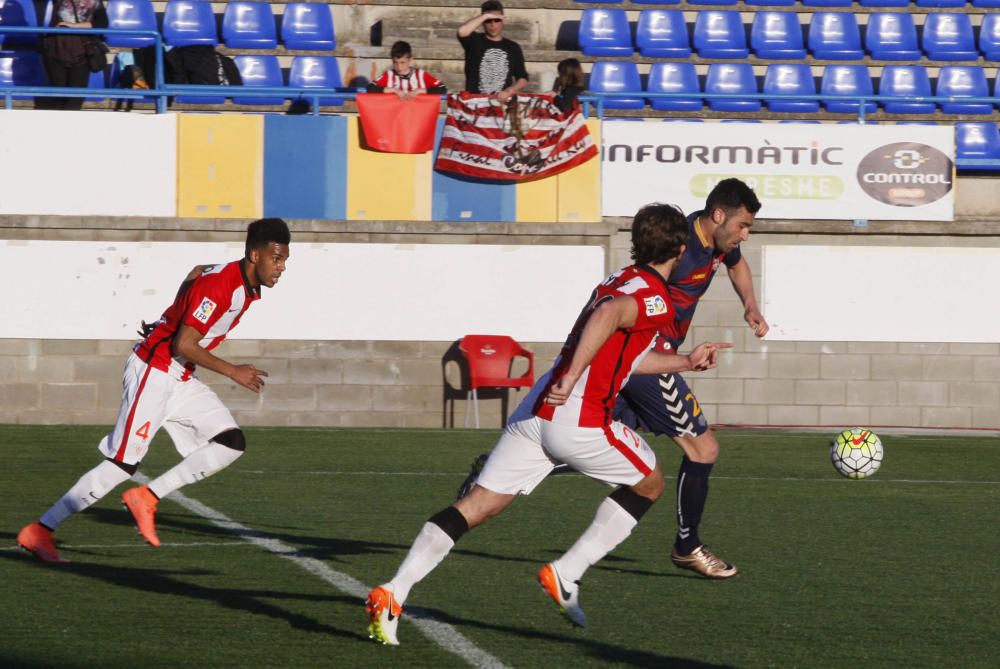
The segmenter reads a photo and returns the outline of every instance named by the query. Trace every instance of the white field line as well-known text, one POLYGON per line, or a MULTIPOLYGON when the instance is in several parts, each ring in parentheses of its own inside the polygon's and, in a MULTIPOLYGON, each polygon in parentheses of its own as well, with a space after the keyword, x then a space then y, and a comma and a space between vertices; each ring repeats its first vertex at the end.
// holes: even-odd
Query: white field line
MULTIPOLYGON (((325 581, 339 590, 359 600, 359 607, 371 588, 351 576, 335 570, 322 561, 302 555, 298 550, 276 539, 249 528, 229 518, 220 512, 179 492, 174 492, 166 498, 208 520, 218 527, 231 532, 247 542, 289 560, 299 567, 325 581)), ((426 612, 414 608, 408 610, 405 619, 410 621, 427 637, 445 650, 458 656, 475 668, 504 669, 505 665, 498 659, 480 648, 450 625, 434 619, 426 612)), ((134 478, 145 484, 151 480, 140 473, 134 478)))
MULTIPOLYGON (((141 540, 127 544, 72 544, 60 542, 59 548, 75 550, 90 549, 135 549, 148 550, 148 545, 141 540)), ((162 542, 160 546, 177 548, 200 547, 248 547, 244 541, 228 541, 226 542, 162 542)), ((0 548, 0 552, 21 550, 19 546, 0 548)))

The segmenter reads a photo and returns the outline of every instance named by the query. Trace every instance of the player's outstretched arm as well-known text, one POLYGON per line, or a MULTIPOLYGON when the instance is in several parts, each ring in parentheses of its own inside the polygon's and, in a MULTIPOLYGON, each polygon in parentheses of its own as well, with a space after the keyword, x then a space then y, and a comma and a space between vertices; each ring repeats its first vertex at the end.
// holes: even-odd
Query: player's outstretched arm
POLYGON ((728 270, 730 279, 736 292, 740 298, 745 310, 744 319, 754 332, 757 337, 762 337, 769 331, 769 326, 758 308, 754 292, 752 274, 748 264, 742 257, 739 262, 728 270))
POLYGON ((199 345, 202 335, 195 329, 182 324, 172 344, 172 354, 182 357, 196 365, 209 369, 229 378, 244 387, 256 393, 260 392, 264 385, 263 377, 268 377, 268 372, 258 369, 252 364, 234 365, 206 350, 199 345))
POLYGON ((666 374, 693 371, 704 371, 716 367, 719 349, 732 348, 732 344, 715 342, 706 342, 699 345, 688 355, 667 354, 657 351, 651 351, 645 356, 633 374, 666 374))

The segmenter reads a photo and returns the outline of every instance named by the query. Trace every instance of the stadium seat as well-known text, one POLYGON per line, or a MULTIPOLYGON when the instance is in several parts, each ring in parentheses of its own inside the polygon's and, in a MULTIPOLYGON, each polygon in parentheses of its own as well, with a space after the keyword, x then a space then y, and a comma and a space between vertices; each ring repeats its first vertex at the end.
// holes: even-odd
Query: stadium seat
POLYGON ((752 50, 758 58, 771 60, 790 59, 802 60, 806 57, 802 30, 797 13, 785 11, 761 11, 756 13, 752 24, 750 41, 752 50))
MULTIPOLYGON (((716 63, 709 66, 704 93, 735 94, 757 94, 758 90, 753 68, 749 63, 716 63)), ((761 103, 759 99, 720 98, 716 99, 707 98, 709 106, 713 111, 755 112, 761 110, 761 103)))
POLYGON ((683 14, 680 10, 649 9, 641 11, 638 19, 636 35, 636 44, 640 53, 646 58, 688 58, 691 54, 690 40, 683 14))
POLYGON ((808 7, 849 7, 853 0, 802 0, 802 5, 808 7))
POLYGON ((726 10, 703 10, 698 13, 695 24, 693 36, 694 47, 700 57, 705 58, 746 58, 749 54, 746 38, 746 33, 739 12, 726 10))
POLYGON ((979 51, 983 54, 985 61, 995 61, 1000 60, 1000 13, 990 13, 983 16, 982 23, 979 30, 979 51))
POLYGON ((610 9, 588 8, 583 10, 578 33, 578 43, 583 54, 589 56, 628 57, 634 53, 628 19, 624 9, 610 9))
POLYGON ((636 63, 632 62, 616 62, 598 61, 593 63, 587 88, 592 92, 609 93, 620 93, 624 95, 604 98, 604 109, 642 109, 645 105, 641 81, 636 63))
MULTIPOLYGON (((340 75, 337 60, 334 56, 295 56, 291 62, 288 86, 294 88, 339 88, 343 86, 340 75)), ((343 98, 324 97, 319 100, 320 106, 338 106, 343 104, 343 98)))
MULTIPOLYGON (((765 75, 762 93, 784 95, 801 94, 816 95, 816 85, 811 68, 808 64, 800 63, 778 63, 768 65, 765 75)), ((811 113, 819 112, 820 108, 818 100, 802 99, 765 99, 769 111, 778 112, 811 113)))
POLYGON ((700 91, 698 78, 694 64, 690 62, 656 62, 651 66, 647 86, 647 91, 653 93, 690 93, 695 96, 691 98, 650 98, 650 104, 653 109, 664 111, 700 111, 703 107, 703 102, 699 95, 700 91))
MULTIPOLYGON (((9 86, 47 86, 48 82, 40 54, 33 51, 0 51, 0 85, 9 86)), ((13 100, 32 99, 32 96, 18 95, 12 95, 13 100)))
MULTIPOLYGON (((984 71, 981 67, 974 65, 962 66, 942 66, 939 71, 936 83, 935 94, 942 97, 955 96, 989 97, 989 93, 987 79, 984 71)), ((947 114, 991 114, 994 106, 988 102, 941 102, 941 111, 947 114)))
POLYGON ((910 0, 860 0, 859 3, 861 7, 908 7, 910 3, 910 0))
POLYGON ((967 0, 916 0, 915 4, 917 7, 930 8, 958 8, 965 7, 967 0))
POLYGON ((332 12, 330 6, 324 3, 293 2, 287 4, 284 11, 281 30, 282 42, 287 49, 300 50, 336 50, 336 43, 332 12))
MULTIPOLYGON (((853 95, 873 95, 873 87, 871 78, 867 67, 863 65, 828 65, 824 70, 821 83, 820 91, 822 95, 839 96, 847 97, 853 95)), ((858 100, 844 99, 846 100, 828 100, 823 103, 827 111, 833 113, 857 113, 862 105, 858 100)), ((866 113, 873 113, 877 111, 877 105, 874 101, 864 102, 864 109, 866 113)))
MULTIPOLYGON (((234 57, 241 76, 244 87, 284 87, 284 82, 280 65, 276 55, 239 55, 234 57)), ((257 105, 282 105, 286 97, 242 97, 234 95, 233 100, 234 104, 257 105)))
MULTIPOLYGON (((158 31, 156 16, 151 0, 109 0, 106 7, 109 21, 109 28, 119 30, 143 30, 158 31)), ((128 48, 139 48, 155 44, 155 38, 140 36, 109 35, 106 39, 108 45, 113 47, 128 48)))
POLYGON ((956 159, 983 159, 1000 160, 1000 132, 995 122, 957 122, 955 128, 956 159))
POLYGON ((199 44, 216 46, 218 42, 215 17, 212 8, 211 3, 204 0, 168 0, 163 17, 163 37, 167 44, 175 47, 199 44))
POLYGON ((459 349, 464 356, 468 367, 469 385, 464 426, 468 427, 470 407, 475 409, 475 427, 479 429, 478 388, 529 388, 534 384, 533 363, 534 357, 532 352, 527 350, 511 337, 502 335, 465 335, 459 343, 459 349), (527 362, 527 370, 522 376, 511 376, 512 364, 515 358, 524 358, 527 362))
MULTIPOLYGON (((932 95, 932 90, 929 77, 926 68, 920 65, 889 65, 884 68, 879 81, 878 94, 888 96, 913 96, 928 97, 932 95)), ((906 101, 885 101, 881 103, 886 112, 896 114, 930 114, 936 112, 936 105, 932 102, 906 101)))
POLYGON ((922 48, 930 60, 951 61, 978 60, 979 54, 976 47, 972 25, 968 14, 960 13, 931 13, 926 16, 922 34, 922 48))
POLYGON ((912 14, 903 12, 879 12, 870 14, 865 37, 866 49, 874 60, 888 60, 919 61, 923 56, 918 40, 917 31, 912 14))
POLYGON ((270 4, 266 2, 233 1, 227 4, 223 18, 222 29, 223 40, 227 48, 242 49, 275 49, 277 45, 277 34, 273 12, 270 4))
POLYGON ((972 6, 979 8, 1000 8, 1000 0, 972 0, 972 6))
MULTIPOLYGON (((17 27, 37 27, 39 24, 33 0, 0 0, 0 26, 17 27)), ((0 44, 6 48, 14 46, 38 45, 38 35, 32 34, 23 34, 19 35, 9 34, 0 34, 0 44)))
MULTIPOLYGON (((107 69, 106 67, 105 70, 89 73, 87 88, 98 89, 107 87, 106 77, 107 69)), ((105 97, 89 96, 83 99, 87 102, 102 102, 108 99, 105 97)))
POLYGON ((815 12, 810 23, 808 40, 809 50, 814 58, 821 60, 857 60, 863 58, 864 54, 861 45, 860 31, 854 14, 850 12, 815 12))

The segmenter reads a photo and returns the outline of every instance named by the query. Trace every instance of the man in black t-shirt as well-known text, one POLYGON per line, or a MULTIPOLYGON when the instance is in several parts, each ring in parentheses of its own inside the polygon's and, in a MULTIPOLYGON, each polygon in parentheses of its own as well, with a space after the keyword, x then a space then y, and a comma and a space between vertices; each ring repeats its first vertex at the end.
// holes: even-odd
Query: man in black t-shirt
POLYGON ((474 93, 495 95, 502 104, 529 84, 522 49, 517 43, 502 36, 504 17, 503 5, 498 0, 488 0, 481 5, 481 14, 458 27, 457 36, 465 52, 465 89, 474 93), (480 24, 484 27, 484 32, 476 32, 480 24))

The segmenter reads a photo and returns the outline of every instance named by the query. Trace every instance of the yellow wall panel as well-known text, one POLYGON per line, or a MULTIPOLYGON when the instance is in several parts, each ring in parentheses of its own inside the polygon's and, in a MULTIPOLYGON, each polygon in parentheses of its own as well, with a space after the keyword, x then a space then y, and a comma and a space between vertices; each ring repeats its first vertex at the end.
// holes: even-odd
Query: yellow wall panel
POLYGON ((264 119, 262 115, 198 114, 185 113, 178 115, 178 215, 182 217, 241 218, 261 218, 263 209, 263 137, 264 119))
POLYGON ((516 209, 515 220, 519 222, 556 222, 558 214, 558 176, 549 177, 516 184, 516 209))
POLYGON ((358 118, 348 118, 347 195, 347 218, 355 220, 405 220, 430 221, 432 216, 432 193, 433 151, 422 154, 399 154, 379 152, 360 148, 358 118))
MULTIPOLYGON (((601 153, 579 166, 557 176, 558 190, 558 215, 556 220, 560 222, 597 222, 602 220, 601 209, 601 153)), ((593 118, 585 121, 597 147, 601 148, 601 128, 599 120, 593 118)))

